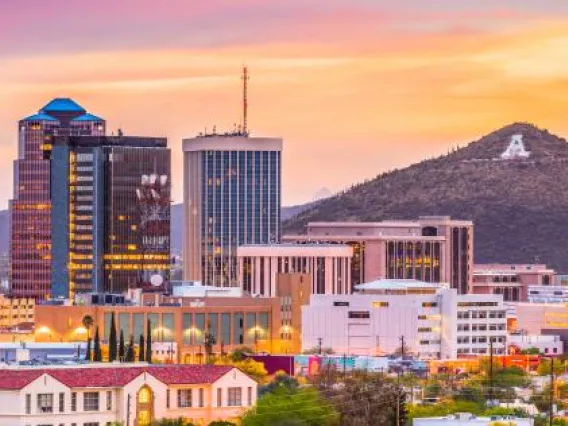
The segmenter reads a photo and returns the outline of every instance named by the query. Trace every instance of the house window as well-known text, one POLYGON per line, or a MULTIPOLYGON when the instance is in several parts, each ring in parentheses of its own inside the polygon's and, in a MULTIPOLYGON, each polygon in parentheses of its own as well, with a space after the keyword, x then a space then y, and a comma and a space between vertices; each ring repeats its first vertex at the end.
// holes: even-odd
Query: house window
POLYGON ((86 392, 84 393, 83 402, 83 410, 86 411, 99 411, 99 392, 86 392))
POLYGON ((37 405, 38 413, 53 413, 53 394, 38 394, 37 397, 37 405))
POLYGON ((76 392, 72 392, 71 395, 71 411, 74 412, 77 410, 77 394, 76 392))
POLYGON ((106 394, 106 409, 107 411, 111 411, 112 409, 112 391, 107 391, 106 394))
POLYGON ((199 400, 199 407, 204 407, 204 390, 203 388, 199 388, 199 394, 198 392, 199 397, 198 402, 199 400))
POLYGON ((222 388, 218 388, 217 391, 217 407, 221 407, 222 405, 222 388))
POLYGON ((64 405, 65 397, 64 393, 59 393, 59 412, 61 413, 65 411, 64 405))
POLYGON ((232 388, 228 388, 228 401, 227 405, 230 406, 242 406, 242 389, 239 387, 230 387, 232 388))
POLYGON ((248 406, 252 406, 252 387, 248 387, 247 390, 247 404, 248 406))
POLYGON ((26 394, 25 405, 25 410, 26 414, 31 414, 31 394, 26 394))
POLYGON ((178 389, 177 394, 177 404, 179 408, 184 408, 191 407, 192 405, 192 389, 178 389))
POLYGON ((168 388, 166 391, 166 408, 170 409, 170 391, 168 388))

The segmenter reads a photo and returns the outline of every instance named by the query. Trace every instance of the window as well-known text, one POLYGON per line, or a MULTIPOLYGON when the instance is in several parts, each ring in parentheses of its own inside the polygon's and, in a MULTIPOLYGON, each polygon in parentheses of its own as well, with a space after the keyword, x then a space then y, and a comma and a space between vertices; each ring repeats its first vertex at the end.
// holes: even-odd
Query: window
POLYGON ((375 308, 382 308, 390 306, 388 302, 384 302, 376 301, 372 303, 374 309, 375 308))
POLYGON ((112 409, 112 391, 107 391, 106 394, 106 409, 107 411, 111 411, 112 409))
POLYGON ((99 423, 97 422, 87 422, 89 423, 84 423, 83 426, 99 426, 99 423))
POLYGON ((53 413, 53 394, 51 393, 41 393, 37 395, 37 409, 38 413, 53 413))
POLYGON ((242 389, 238 387, 230 387, 232 388, 228 388, 228 401, 227 405, 230 406, 242 406, 242 389))
POLYGON ((166 408, 170 409, 170 391, 168 388, 166 391, 166 408))
POLYGON ((59 392, 59 412, 61 413, 65 411, 64 404, 65 398, 65 394, 61 392, 60 394, 59 392))
POLYGON ((425 315, 418 315, 418 320, 426 320, 427 318, 427 316, 425 315))
POLYGON ((72 392, 71 395, 71 411, 74 412, 77 410, 77 396, 76 392, 72 392))
POLYGON ((424 333, 426 332, 430 332, 433 330, 429 327, 419 327, 418 330, 418 332, 424 333))
POLYGON ((83 396, 83 410, 86 411, 98 411, 99 409, 99 392, 85 392, 83 396))
POLYGON ((370 312, 368 311, 349 311, 348 316, 349 319, 369 319, 370 317, 370 312))
POLYGON ((217 407, 221 407, 222 405, 222 390, 223 389, 219 388, 217 390, 217 407))
POLYGON ((437 307, 439 305, 435 302, 423 302, 422 305, 422 307, 429 308, 437 307))
POLYGON ((192 407, 192 389, 178 389, 177 394, 177 406, 180 408, 192 407))
POLYGON ((204 390, 203 388, 199 388, 199 392, 198 394, 199 400, 198 398, 199 403, 199 407, 204 407, 204 390))
POLYGON ((252 406, 252 387, 248 387, 247 390, 247 404, 248 406, 252 406))
POLYGON ((26 414, 31 414, 31 394, 26 394, 25 401, 25 410, 26 414))
POLYGON ((350 304, 349 302, 339 301, 335 301, 334 303, 333 301, 333 306, 339 307, 341 306, 345 307, 346 305, 347 307, 351 305, 350 304))

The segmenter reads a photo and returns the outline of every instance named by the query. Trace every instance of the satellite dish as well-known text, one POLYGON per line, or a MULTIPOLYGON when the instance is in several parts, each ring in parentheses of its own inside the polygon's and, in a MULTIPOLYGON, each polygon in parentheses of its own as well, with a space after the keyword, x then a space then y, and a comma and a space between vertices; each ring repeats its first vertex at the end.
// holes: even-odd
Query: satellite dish
POLYGON ((157 287, 161 286, 163 284, 164 280, 162 276, 158 274, 155 274, 150 277, 150 282, 152 286, 157 287))

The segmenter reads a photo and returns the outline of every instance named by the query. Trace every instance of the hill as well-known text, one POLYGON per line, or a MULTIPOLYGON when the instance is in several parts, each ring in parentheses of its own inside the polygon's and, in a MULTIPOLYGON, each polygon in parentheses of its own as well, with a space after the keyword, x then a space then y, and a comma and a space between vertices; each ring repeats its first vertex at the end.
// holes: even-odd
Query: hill
POLYGON ((403 169, 381 174, 374 179, 355 186, 344 192, 325 200, 284 222, 284 233, 303 233, 305 225, 312 221, 343 221, 347 220, 372 221, 391 219, 412 219, 422 215, 448 215, 454 218, 473 220, 475 224, 475 262, 531 263, 536 261, 546 263, 561 272, 568 272, 568 260, 566 245, 568 238, 568 144, 565 140, 527 123, 514 123, 496 131, 464 147, 437 158, 426 160, 403 169), (530 156, 504 160, 500 156, 511 146, 513 135, 522 135, 522 144, 530 156))

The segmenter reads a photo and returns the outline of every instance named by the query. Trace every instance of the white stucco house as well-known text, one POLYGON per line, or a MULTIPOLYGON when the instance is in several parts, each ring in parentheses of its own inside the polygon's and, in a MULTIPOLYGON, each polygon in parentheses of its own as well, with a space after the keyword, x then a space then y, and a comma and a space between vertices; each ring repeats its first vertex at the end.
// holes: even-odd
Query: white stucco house
POLYGON ((256 404, 257 392, 257 382, 235 367, 207 365, 163 365, 159 366, 130 364, 102 364, 96 366, 92 365, 40 368, 26 367, 5 368, 0 370, 0 426, 104 426, 108 423, 120 421, 126 426, 147 426, 155 419, 183 417, 198 425, 206 425, 215 420, 234 420, 241 416, 246 409, 256 404))

